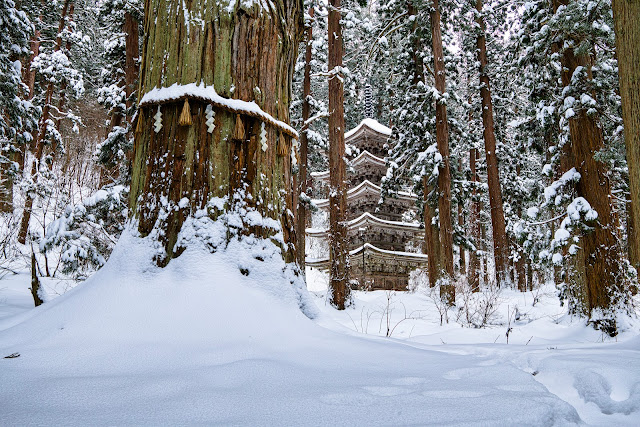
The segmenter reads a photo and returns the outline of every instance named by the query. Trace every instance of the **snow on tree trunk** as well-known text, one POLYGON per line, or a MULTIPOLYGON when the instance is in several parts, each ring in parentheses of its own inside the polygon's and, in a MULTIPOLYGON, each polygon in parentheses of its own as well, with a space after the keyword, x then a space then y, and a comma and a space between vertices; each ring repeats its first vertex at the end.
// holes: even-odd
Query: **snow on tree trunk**
POLYGON ((266 238, 271 237, 281 246, 283 259, 288 262, 294 261, 294 232, 291 146, 294 133, 284 122, 288 122, 293 66, 302 27, 302 1, 276 0, 263 7, 263 2, 209 2, 205 0, 182 1, 148 0, 145 6, 145 31, 140 79, 140 109, 137 117, 131 188, 131 208, 142 236, 153 234, 162 245, 164 254, 158 257, 158 263, 163 266, 185 248, 175 245, 184 222, 198 213, 216 219, 223 214, 235 213, 236 222, 226 222, 227 232, 266 238), (172 87, 179 90, 161 89, 155 94, 167 96, 148 97, 146 104, 142 96, 157 88, 172 87))
POLYGON ((489 77, 486 72, 488 64, 485 32, 486 28, 482 14, 483 0, 476 0, 477 15, 476 20, 479 27, 477 42, 478 59, 480 66, 480 91, 482 102, 483 133, 485 144, 487 167, 487 176, 493 237, 495 266, 497 283, 500 287, 507 279, 507 255, 508 251, 505 222, 496 148, 496 140, 494 128, 493 108, 489 77))
POLYGON ((640 64, 640 2, 636 0, 613 0, 612 4, 615 27, 618 65, 619 69, 620 94, 622 99, 622 106, 625 142, 627 154, 627 162, 629 170, 630 202, 628 219, 631 223, 628 239, 630 263, 640 271, 640 64))
MULTIPOLYGON (((311 67, 312 55, 313 27, 310 22, 306 30, 305 59, 303 90, 302 117, 303 127, 308 119, 309 121, 311 108, 310 102, 311 90, 311 67)), ((303 271, 305 264, 307 209, 308 200, 298 197, 296 237, 297 237, 297 257, 298 263, 303 271)), ((308 141, 307 132, 305 129, 300 136, 300 160, 299 171, 297 177, 297 190, 298 195, 304 194, 308 196, 311 185, 310 178, 308 174, 308 141)), ((309 11, 309 17, 314 18, 314 9, 312 5, 309 11)))
POLYGON ((453 250, 453 232, 451 214, 451 180, 449 146, 449 134, 445 99, 441 98, 446 92, 446 74, 443 53, 442 38, 440 24, 440 14, 438 0, 434 0, 430 11, 433 54, 434 60, 434 71, 435 87, 439 94, 436 100, 436 137, 438 150, 442 158, 439 168, 438 182, 439 196, 438 200, 440 225, 440 239, 442 262, 446 277, 441 287, 441 297, 450 305, 455 305, 455 286, 453 282, 454 273, 453 250))
POLYGON ((478 292, 480 289, 479 277, 480 267, 480 261, 477 253, 480 248, 481 235, 480 214, 480 203, 478 199, 479 195, 476 187, 479 182, 476 167, 476 160, 478 157, 478 151, 475 147, 469 150, 471 178, 474 185, 472 190, 471 209, 469 221, 471 228, 470 232, 475 245, 475 250, 470 251, 468 275, 468 281, 472 292, 478 292))
POLYGON ((426 175, 423 179, 424 191, 424 210, 425 232, 425 251, 428 256, 428 275, 430 287, 435 287, 442 274, 441 261, 441 246, 439 240, 439 231, 437 226, 432 223, 437 214, 435 209, 428 200, 428 196, 433 189, 428 183, 426 175))
POLYGON ((346 220, 346 177, 344 127, 344 78, 342 74, 343 43, 341 26, 340 22, 341 16, 341 0, 330 0, 328 23, 329 55, 328 59, 330 75, 329 80, 329 150, 330 188, 329 192, 330 210, 330 283, 333 305, 340 310, 344 309, 348 300, 350 291, 348 273, 348 250, 346 220))
MULTIPOLYGON (((584 314, 591 315, 595 309, 610 309, 612 302, 612 291, 615 285, 621 282, 622 273, 619 268, 617 245, 615 232, 616 226, 611 208, 611 186, 605 165, 594 157, 604 146, 603 133, 596 116, 587 113, 586 109, 579 109, 569 121, 571 161, 581 177, 575 186, 577 197, 583 197, 597 213, 597 219, 592 225, 593 229, 583 232, 576 260, 574 280, 578 298, 582 298, 584 314)), ((573 48, 566 48, 562 55, 562 82, 564 87, 571 85, 574 73, 578 67, 583 67, 590 81, 593 58, 588 54, 576 55, 573 48)))

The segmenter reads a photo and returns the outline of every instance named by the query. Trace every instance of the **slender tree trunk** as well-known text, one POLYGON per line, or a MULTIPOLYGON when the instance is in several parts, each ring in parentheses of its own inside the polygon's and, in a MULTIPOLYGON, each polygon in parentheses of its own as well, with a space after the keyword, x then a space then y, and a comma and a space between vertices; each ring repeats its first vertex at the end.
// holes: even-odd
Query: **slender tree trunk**
POLYGON ((11 178, 9 174, 10 168, 10 162, 0 162, 0 213, 9 213, 13 212, 13 183, 11 178))
POLYGON ((439 231, 437 226, 433 224, 433 220, 436 216, 435 208, 432 207, 427 197, 433 189, 428 184, 427 177, 423 177, 424 189, 424 210, 425 232, 425 251, 428 256, 428 268, 429 284, 431 288, 436 286, 442 274, 441 259, 441 248, 439 240, 439 231))
POLYGON ((469 222, 471 228, 470 232, 474 242, 475 250, 470 251, 469 263, 468 280, 470 287, 473 292, 478 292, 480 289, 479 273, 480 269, 480 261, 476 252, 480 249, 481 234, 480 230, 481 226, 480 221, 480 203, 478 199, 478 193, 476 187, 479 181, 476 169, 476 160, 478 156, 478 149, 472 148, 469 153, 471 176, 471 180, 474 184, 470 206, 471 210, 469 222))
POLYGON ((628 221, 630 221, 628 240, 630 262, 640 272, 640 64, 640 0, 613 0, 612 5, 614 17, 619 72, 620 92, 622 103, 625 142, 627 154, 627 161, 629 172, 630 196, 631 201, 628 211, 628 221))
MULTIPOLYGON (((464 201, 460 200, 458 202, 458 224, 461 229, 465 231, 464 201)), ((466 267, 466 257, 465 250, 464 246, 460 245, 459 249, 460 255, 460 259, 459 264, 460 268, 460 272, 463 276, 467 274, 466 267)), ((463 168, 463 161, 461 156, 459 159, 459 167, 461 171, 463 168)))
MULTIPOLYGON (((59 88, 59 96, 58 105, 57 109, 59 113, 63 111, 66 103, 66 93, 67 85, 64 81, 59 88)), ((75 2, 70 2, 68 11, 67 16, 69 21, 72 21, 75 7, 75 2)), ((59 149, 57 145, 57 141, 53 140, 51 147, 51 154, 54 160, 59 149)), ((62 120, 61 116, 55 120, 55 126, 57 131, 60 132, 61 128, 62 120)), ((71 49, 72 45, 71 43, 71 39, 68 39, 65 48, 68 53, 71 49)), ((53 160, 49 166, 51 170, 53 167, 53 160)), ((59 38, 61 33, 59 33, 59 38)))
MULTIPOLYGON (((35 139, 35 147, 34 160, 31 169, 31 175, 34 182, 38 181, 38 172, 44 150, 45 141, 44 141, 50 116, 51 105, 54 91, 54 84, 49 82, 45 95, 45 99, 41 117, 39 123, 37 136, 35 139)), ((34 199, 32 194, 27 193, 18 236, 18 243, 25 244, 28 232, 34 199)), ((56 41, 55 51, 60 51, 62 43, 62 32, 65 26, 66 19, 71 1, 65 0, 61 14, 56 41)))
MULTIPOLYGON (((302 118, 304 126, 310 117, 311 105, 310 106, 311 88, 311 72, 313 29, 311 23, 306 29, 305 62, 303 89, 302 118)), ((296 237, 297 235, 297 256, 298 262, 303 272, 305 271, 306 236, 307 215, 306 200, 303 200, 298 197, 297 224, 296 237)), ((298 187, 296 190, 299 195, 304 194, 308 195, 310 186, 308 171, 308 141, 307 132, 305 129, 300 136, 300 162, 298 176, 298 187)), ((314 9, 312 5, 309 10, 310 17, 314 18, 314 9)))
MULTIPOLYGON (((137 89, 139 74, 139 22, 130 12, 126 12, 124 18, 123 31, 125 35, 125 93, 127 98, 126 103, 127 110, 133 106, 134 99, 131 96, 137 89)), ((134 115, 128 115, 128 120, 130 123, 134 115)))
POLYGON ((39 279, 37 275, 36 262, 36 258, 34 253, 32 251, 31 260, 31 286, 30 290, 33 298, 35 307, 42 305, 44 301, 40 297, 39 291, 40 289, 40 283, 39 279))
POLYGON ((496 140, 495 136, 492 98, 490 90, 490 81, 486 71, 488 64, 485 33, 486 27, 482 14, 483 0, 476 0, 476 7, 478 14, 476 20, 480 30, 477 41, 478 55, 478 60, 480 64, 480 77, 482 105, 482 116, 484 129, 483 133, 484 137, 487 165, 487 175, 493 236, 494 256, 497 282, 500 287, 508 279, 507 274, 508 262, 507 255, 508 251, 504 213, 496 150, 496 140))
MULTIPOLYGON (((254 102, 266 113, 279 121, 288 122, 293 68, 302 27, 302 1, 273 0, 267 10, 260 2, 238 3, 230 10, 228 4, 198 0, 185 3, 178 0, 148 0, 145 4, 145 25, 140 88, 143 95, 155 88, 196 83, 215 88, 216 94, 235 101, 214 103, 208 99, 185 95, 159 102, 140 103, 134 148, 130 203, 140 235, 154 235, 165 250, 156 260, 162 267, 186 248, 176 241, 186 219, 205 208, 213 221, 228 213, 257 212, 261 218, 275 220, 255 222, 245 215, 233 216, 241 221, 226 225, 228 241, 236 235, 253 235, 259 238, 268 238, 281 231, 282 256, 287 263, 295 260, 293 237, 291 147, 292 134, 285 125, 250 114, 239 101, 254 102)), ((207 245, 215 251, 215 239, 207 245)))
POLYGON ((342 31, 340 22, 341 16, 341 0, 330 0, 328 23, 329 55, 329 68, 330 72, 329 83, 329 142, 330 152, 329 157, 330 179, 330 260, 331 264, 330 279, 333 305, 340 310, 344 309, 350 293, 348 274, 348 251, 346 223, 346 186, 345 182, 346 174, 345 156, 343 78, 342 70, 343 46, 342 31))
MULTIPOLYGON (((446 104, 444 99, 438 99, 436 103, 436 137, 438 150, 443 159, 439 169, 438 181, 439 195, 440 241, 441 246, 443 267, 447 277, 441 288, 441 297, 450 305, 455 305, 455 286, 453 282, 454 274, 453 249, 453 231, 451 215, 451 179, 449 149, 449 135, 446 104)), ((435 87, 441 97, 446 91, 446 79, 440 23, 440 14, 438 0, 433 0, 432 8, 430 13, 431 21, 432 42, 434 61, 435 87)))

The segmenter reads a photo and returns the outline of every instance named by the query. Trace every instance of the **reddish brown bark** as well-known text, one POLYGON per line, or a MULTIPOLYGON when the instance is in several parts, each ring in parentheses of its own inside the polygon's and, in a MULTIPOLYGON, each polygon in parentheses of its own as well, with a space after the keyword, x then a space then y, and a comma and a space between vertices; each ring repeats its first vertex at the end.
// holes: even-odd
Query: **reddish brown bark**
POLYGON ((476 253, 480 248, 480 241, 481 237, 480 226, 480 204, 477 198, 478 196, 476 187, 479 181, 476 169, 476 160, 479 154, 477 149, 471 148, 469 153, 471 176, 471 180, 474 184, 472 192, 470 219, 470 233, 476 247, 474 251, 470 251, 469 256, 468 282, 470 287, 473 292, 478 292, 480 289, 479 275, 480 267, 480 261, 476 253))
MULTIPOLYGON (((306 29, 305 61, 303 89, 302 117, 304 126, 309 118, 311 109, 310 101, 311 93, 311 72, 313 29, 311 23, 306 29)), ((297 260, 303 272, 305 268, 306 234, 307 216, 306 201, 301 201, 298 196, 297 221, 296 233, 297 239, 297 260)), ((301 133, 299 150, 300 156, 300 163, 297 181, 298 185, 296 190, 299 195, 303 193, 308 195, 310 186, 308 171, 308 141, 306 130, 301 133)), ((309 17, 314 18, 314 9, 313 6, 309 9, 309 17)))
MULTIPOLYGON (((442 266, 446 275, 446 281, 441 288, 441 296, 450 305, 455 304, 455 286, 453 282, 454 273, 453 252, 453 231, 451 215, 451 179, 449 149, 449 135, 446 104, 443 98, 436 101, 436 137, 438 150, 442 157, 442 162, 439 168, 438 183, 439 197, 440 242, 442 253, 442 266)), ((433 0, 430 14, 431 18, 432 43, 434 60, 435 87, 441 97, 446 91, 446 79, 440 23, 440 14, 438 0, 433 0)))
POLYGON ((620 93, 622 100, 622 107, 624 127, 624 133, 629 173, 630 201, 628 208, 628 219, 629 223, 628 243, 630 263, 640 271, 640 65, 640 2, 636 0, 613 0, 612 5, 614 17, 619 71, 620 93))
POLYGON ((508 252, 505 222, 496 150, 496 140, 494 128, 494 121, 492 99, 490 88, 490 80, 486 70, 488 64, 485 33, 486 27, 482 14, 483 0, 476 0, 476 7, 478 14, 476 20, 479 27, 479 34, 477 39, 478 59, 480 66, 480 91, 482 103, 483 134, 484 138, 487 164, 487 176, 493 237, 494 254, 496 273, 496 279, 499 286, 508 280, 507 274, 508 262, 508 252))
POLYGON ((341 71, 343 55, 343 41, 340 21, 341 17, 340 9, 342 0, 330 0, 330 4, 328 21, 329 55, 328 59, 330 72, 329 83, 329 145, 330 191, 329 197, 330 205, 330 283, 332 295, 332 302, 335 307, 341 310, 345 308, 349 295, 350 290, 348 280, 348 251, 346 221, 346 168, 345 161, 343 76, 341 71))
MULTIPOLYGON (((575 168, 579 172, 581 177, 575 187, 577 196, 585 198, 598 214, 597 224, 593 224, 593 231, 583 233, 581 241, 581 249, 577 255, 580 259, 577 264, 576 279, 579 293, 584 293, 584 308, 588 316, 595 309, 608 309, 612 302, 612 288, 621 281, 618 276, 622 274, 619 265, 615 232, 616 226, 612 214, 610 198, 611 186, 604 163, 599 162, 593 157, 604 147, 604 136, 596 116, 586 114, 586 110, 580 109, 575 116, 569 119, 569 128, 571 139, 571 151, 575 168)), ((593 60, 590 54, 575 55, 573 48, 566 48, 562 55, 562 86, 568 86, 576 69, 581 66, 587 71, 590 80, 593 60)))
POLYGON ((437 226, 433 225, 433 220, 436 215, 436 211, 431 205, 428 199, 428 196, 433 189, 428 184, 427 177, 423 177, 424 191, 424 210, 425 232, 425 252, 428 256, 428 275, 430 288, 436 286, 441 275, 442 270, 441 263, 441 248, 439 240, 439 231, 437 226))
MULTIPOLYGON (((458 200, 458 224, 461 229, 465 231, 464 201, 458 200)), ((461 244, 459 248, 460 256, 459 266, 460 270, 460 274, 466 275, 466 252, 464 247, 461 244)), ((463 162, 461 156, 459 159, 459 167, 461 171, 463 168, 463 162)))

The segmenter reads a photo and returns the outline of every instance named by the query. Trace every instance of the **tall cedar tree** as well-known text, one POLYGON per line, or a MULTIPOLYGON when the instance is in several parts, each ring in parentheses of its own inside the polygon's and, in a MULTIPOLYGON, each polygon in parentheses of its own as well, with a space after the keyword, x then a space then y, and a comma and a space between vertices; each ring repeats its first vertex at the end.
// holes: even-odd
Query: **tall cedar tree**
POLYGON ((624 134, 629 174, 630 204, 627 209, 629 226, 628 241, 630 262, 636 269, 640 271, 640 1, 634 0, 613 0, 612 4, 615 27, 620 88, 624 126, 624 134))
MULTIPOLYGON (((300 144, 299 148, 300 158, 300 162, 297 180, 297 190, 298 196, 296 236, 297 238, 297 260, 303 272, 305 263, 306 239, 307 209, 307 201, 303 199, 299 196, 303 194, 308 195, 311 186, 310 177, 308 173, 308 144, 307 129, 303 129, 300 135, 300 144)), ((304 126, 310 117, 311 107, 311 64, 312 58, 313 26, 310 21, 305 29, 306 33, 305 46, 305 56, 303 86, 302 121, 304 126)), ((312 5, 309 10, 309 16, 312 20, 314 16, 314 9, 312 5)))
MULTIPOLYGON (((130 203, 141 234, 155 236, 165 250, 157 258, 158 265, 166 265, 172 257, 178 256, 185 247, 175 245, 186 218, 204 209, 214 221, 222 215, 236 213, 242 224, 226 222, 227 235, 250 235, 267 238, 274 235, 273 220, 257 224, 241 213, 252 211, 267 219, 276 220, 282 230, 282 256, 286 262, 295 261, 292 164, 291 157, 292 136, 284 127, 265 123, 256 117, 199 99, 189 99, 181 98, 158 105, 141 105, 136 125, 130 203), (214 121, 208 126, 208 118, 214 121)), ((144 94, 159 86, 183 85, 200 82, 215 89, 222 97, 254 102, 266 113, 281 121, 288 122, 293 67, 303 29, 302 0, 275 0, 265 6, 261 3, 236 2, 232 9, 225 3, 194 0, 185 5, 182 1, 148 0, 145 4, 144 39, 139 91, 144 94)))
POLYGON ((476 20, 478 27, 477 48, 480 79, 480 93, 482 101, 482 115, 487 167, 487 176, 493 237, 496 278, 498 285, 502 286, 507 279, 508 252, 505 221, 496 149, 496 141, 490 81, 487 71, 488 64, 486 42, 486 27, 482 14, 483 0, 476 0, 476 7, 477 12, 476 20))
POLYGON ((443 53, 440 12, 438 0, 433 0, 430 14, 434 63, 434 73, 435 87, 438 92, 435 109, 436 113, 436 137, 438 150, 442 157, 442 161, 439 167, 438 181, 439 195, 438 201, 440 220, 440 239, 442 262, 446 277, 441 286, 441 297, 450 305, 455 305, 455 286, 453 282, 454 271, 453 252, 453 232, 451 214, 451 175, 449 149, 449 131, 447 119, 447 109, 444 97, 446 90, 446 74, 443 53))
POLYGON ((333 305, 340 310, 344 309, 348 301, 350 292, 348 276, 348 251, 346 221, 346 175, 344 129, 344 80, 342 70, 343 46, 341 23, 341 0, 330 0, 328 23, 329 45, 329 149, 330 187, 329 195, 330 209, 330 281, 333 305))
MULTIPOLYGON (((581 108, 568 120, 571 143, 569 147, 565 146, 563 170, 574 166, 581 177, 575 186, 577 196, 585 199, 597 213, 597 223, 592 224, 592 230, 583 231, 581 244, 576 258, 574 280, 581 295, 584 314, 590 316, 597 310, 610 310, 614 302, 613 288, 620 283, 620 268, 615 231, 616 219, 611 208, 611 186, 605 164, 596 159, 596 155, 604 146, 604 138, 597 114, 588 114, 586 108, 581 108)), ((580 40, 570 40, 565 41, 561 55, 562 70, 561 75, 563 88, 568 89, 581 79, 592 80, 592 70, 594 59, 592 52, 577 49, 580 40)), ((610 334, 615 334, 615 323, 608 322, 600 326, 610 334)), ((555 12, 562 5, 567 5, 570 0, 554 0, 553 5, 555 12)))

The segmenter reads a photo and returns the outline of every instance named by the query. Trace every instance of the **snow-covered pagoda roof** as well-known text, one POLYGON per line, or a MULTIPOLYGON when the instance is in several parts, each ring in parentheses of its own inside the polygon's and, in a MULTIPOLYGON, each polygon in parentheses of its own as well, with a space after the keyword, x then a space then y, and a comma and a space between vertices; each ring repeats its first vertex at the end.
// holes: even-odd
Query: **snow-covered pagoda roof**
POLYGON ((364 118, 357 127, 345 133, 345 140, 349 140, 357 136, 368 129, 373 131, 386 137, 391 136, 392 130, 386 126, 380 123, 373 119, 369 118, 364 118))
MULTIPOLYGON (((376 165, 382 167, 386 167, 386 162, 383 158, 376 156, 372 154, 368 151, 364 149, 357 157, 350 161, 350 165, 354 167, 370 164, 376 165)), ((314 172, 310 174, 312 178, 321 181, 328 181, 330 177, 330 174, 328 170, 324 170, 326 171, 314 172)))
MULTIPOLYGON (((428 255, 424 254, 408 252, 387 250, 381 249, 369 243, 363 245, 349 252, 350 257, 354 257, 360 255, 364 250, 367 254, 371 254, 379 258, 391 260, 398 262, 406 262, 424 265, 427 261, 428 255)), ((319 268, 328 268, 329 264, 329 258, 306 258, 306 264, 307 266, 319 268)))
MULTIPOLYGON (((415 232, 421 232, 422 230, 419 223, 411 223, 405 222, 384 220, 379 218, 368 212, 366 212, 358 217, 348 222, 348 229, 351 230, 374 225, 386 228, 406 230, 411 230, 415 232)), ((310 237, 325 237, 328 231, 325 229, 319 229, 309 228, 305 230, 310 237)))
MULTIPOLYGON (((375 195, 379 197, 382 189, 368 180, 365 180, 357 186, 352 188, 347 191, 347 199, 356 199, 361 196, 366 195, 375 195)), ((393 198, 404 200, 413 201, 417 200, 417 195, 407 192, 399 191, 393 194, 393 198)), ((313 201, 316 206, 320 208, 324 208, 329 206, 329 199, 317 199, 313 201)))

